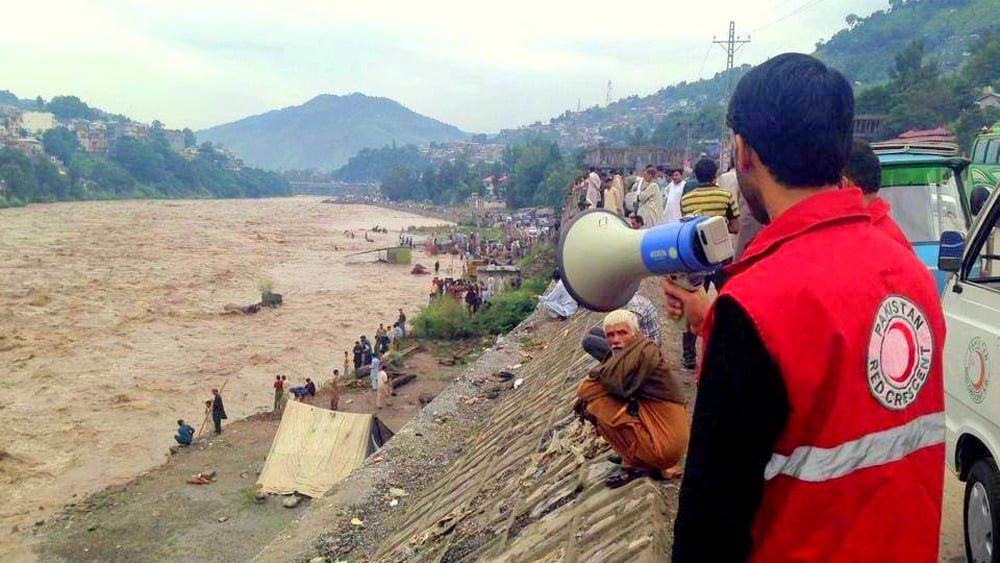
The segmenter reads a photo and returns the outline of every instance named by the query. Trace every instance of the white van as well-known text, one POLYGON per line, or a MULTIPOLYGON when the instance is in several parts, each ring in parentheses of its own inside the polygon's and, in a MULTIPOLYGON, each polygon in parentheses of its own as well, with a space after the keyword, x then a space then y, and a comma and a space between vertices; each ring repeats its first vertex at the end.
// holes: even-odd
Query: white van
POLYGON ((947 232, 942 234, 938 266, 940 270, 954 273, 947 281, 942 294, 942 305, 947 325, 947 333, 943 356, 946 412, 946 463, 965 484, 963 522, 967 559, 971 562, 1000 562, 1000 413, 1000 276, 1000 189, 995 189, 978 212, 967 240, 958 232, 947 232))

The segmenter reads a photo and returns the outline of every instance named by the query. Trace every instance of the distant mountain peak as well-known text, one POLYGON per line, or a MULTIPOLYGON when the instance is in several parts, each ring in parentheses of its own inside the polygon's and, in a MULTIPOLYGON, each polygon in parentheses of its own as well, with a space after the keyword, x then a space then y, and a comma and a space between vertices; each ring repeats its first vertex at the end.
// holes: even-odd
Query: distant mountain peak
POLYGON ((303 169, 308 168, 335 169, 347 162, 349 158, 364 148, 379 148, 395 143, 399 145, 465 140, 469 135, 453 126, 414 112, 391 98, 369 96, 359 92, 343 95, 322 93, 300 105, 285 107, 197 132, 198 138, 223 145, 249 164, 272 169, 303 169))

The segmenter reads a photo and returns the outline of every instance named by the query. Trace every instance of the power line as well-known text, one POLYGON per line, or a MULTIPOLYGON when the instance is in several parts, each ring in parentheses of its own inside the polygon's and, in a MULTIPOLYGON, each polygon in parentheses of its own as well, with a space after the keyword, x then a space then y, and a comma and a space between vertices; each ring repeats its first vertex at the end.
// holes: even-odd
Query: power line
POLYGON ((797 8, 788 14, 780 18, 769 23, 754 29, 749 33, 752 34, 782 22, 824 2, 826 0, 809 0, 807 3, 797 8))
POLYGON ((712 48, 713 43, 710 43, 707 48, 698 75, 699 80, 702 78, 704 69, 707 62, 707 60, 712 48))

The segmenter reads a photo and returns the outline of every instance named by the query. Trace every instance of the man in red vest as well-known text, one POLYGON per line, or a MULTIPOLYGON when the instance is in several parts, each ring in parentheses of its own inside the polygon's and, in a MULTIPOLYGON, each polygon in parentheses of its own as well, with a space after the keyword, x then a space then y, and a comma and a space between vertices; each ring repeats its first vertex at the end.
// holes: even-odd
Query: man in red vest
POLYGON ((689 293, 664 281, 671 316, 685 310, 694 328, 707 337, 673 542, 673 561, 891 561, 928 562, 937 561, 943 478, 944 437, 942 355, 945 327, 933 279, 912 252, 874 228, 859 189, 838 187, 850 151, 854 103, 851 87, 839 72, 804 54, 782 54, 753 69, 738 83, 726 115, 734 136, 739 187, 756 219, 765 225, 738 262, 729 267, 730 278, 713 305, 702 291, 689 293))
POLYGON ((882 232, 908 249, 912 248, 910 243, 898 225, 889 214, 890 204, 878 195, 880 186, 880 164, 877 157, 867 142, 856 138, 852 143, 847 165, 844 171, 845 187, 857 187, 861 189, 873 225, 882 232))

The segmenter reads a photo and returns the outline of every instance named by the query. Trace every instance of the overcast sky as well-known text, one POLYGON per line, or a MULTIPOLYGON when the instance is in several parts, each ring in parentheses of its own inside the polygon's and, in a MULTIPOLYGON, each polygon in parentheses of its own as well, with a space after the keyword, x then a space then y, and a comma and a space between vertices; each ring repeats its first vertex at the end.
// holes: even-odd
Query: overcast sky
POLYGON ((674 82, 708 77, 725 67, 725 53, 710 41, 727 36, 729 19, 736 21, 738 35, 750 35, 752 43, 740 52, 736 63, 756 63, 784 51, 812 52, 817 39, 826 39, 843 27, 846 14, 866 15, 889 4, 887 0, 662 0, 589 3, 536 0, 454 1, 363 0, 267 1, 174 0, 156 3, 137 0, 56 0, 41 2, 8 0, 0 7, 5 23, 0 39, 0 89, 9 89, 23 98, 72 94, 95 106, 147 122, 158 118, 170 127, 198 129, 306 101, 320 93, 345 94, 355 92, 392 98, 418 112, 474 132, 490 132, 542 120, 576 108, 579 97, 584 108, 604 101, 608 79, 613 82, 613 98, 649 94, 674 82))

